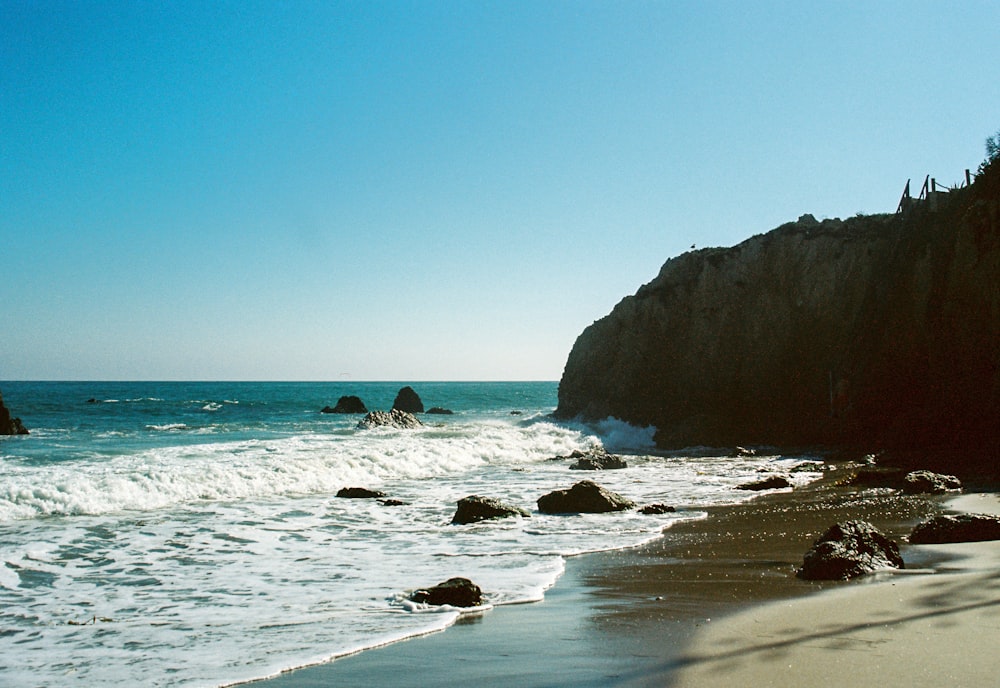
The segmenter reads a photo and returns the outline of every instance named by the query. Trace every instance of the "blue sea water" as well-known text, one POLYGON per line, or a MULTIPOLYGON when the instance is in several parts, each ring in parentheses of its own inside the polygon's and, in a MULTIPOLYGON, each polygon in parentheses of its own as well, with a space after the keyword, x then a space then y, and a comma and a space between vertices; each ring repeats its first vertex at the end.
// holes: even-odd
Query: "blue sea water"
POLYGON ((557 383, 410 383, 426 405, 451 409, 454 415, 423 415, 420 430, 356 429, 360 416, 319 413, 343 395, 359 395, 370 409, 389 409, 402 383, 75 382, 0 382, 6 405, 29 426, 31 435, 0 438, 0 684, 7 686, 51 685, 70 680, 86 686, 220 686, 251 680, 447 627, 462 612, 413 604, 408 593, 455 576, 469 577, 484 589, 488 606, 539 600, 562 572, 566 557, 586 552, 635 546, 658 536, 679 518, 701 518, 703 506, 749 498, 733 488, 764 470, 779 470, 802 457, 671 456, 653 451, 650 428, 633 428, 612 419, 593 425, 553 421, 557 383), (632 513, 547 517, 534 508, 539 495, 589 477, 639 503, 667 502, 679 511, 655 516, 632 513), (531 517, 461 526, 450 525, 458 499, 473 494, 492 496, 533 511, 531 517), (552 458, 599 444, 628 455, 628 469, 583 474, 552 458), (404 505, 334 497, 348 485, 379 489, 404 505))

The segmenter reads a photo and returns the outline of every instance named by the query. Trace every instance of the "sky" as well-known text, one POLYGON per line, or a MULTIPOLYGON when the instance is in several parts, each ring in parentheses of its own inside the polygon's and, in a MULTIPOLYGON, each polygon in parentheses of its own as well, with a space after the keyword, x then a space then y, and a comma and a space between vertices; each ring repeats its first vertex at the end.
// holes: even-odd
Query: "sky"
POLYGON ((819 219, 894 211, 907 179, 958 182, 985 157, 984 139, 1000 130, 1000 2, 878 2, 380 1, 127 2, 0 0, 0 380, 558 380, 577 335, 658 273, 663 262, 696 246, 730 246, 810 212, 819 219))

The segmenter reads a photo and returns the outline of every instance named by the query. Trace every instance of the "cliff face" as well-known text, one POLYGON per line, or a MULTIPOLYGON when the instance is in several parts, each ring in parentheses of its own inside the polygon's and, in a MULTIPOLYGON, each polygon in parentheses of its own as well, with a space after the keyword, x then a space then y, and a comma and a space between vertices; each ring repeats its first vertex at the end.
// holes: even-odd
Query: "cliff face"
POLYGON ((698 250, 667 261, 656 278, 581 333, 570 353, 559 388, 558 416, 596 418, 614 416, 640 426, 655 425, 660 446, 725 445, 740 443, 853 445, 871 448, 968 447, 1000 454, 1000 166, 996 163, 971 186, 914 205, 906 213, 817 222, 809 215, 731 248, 698 250))

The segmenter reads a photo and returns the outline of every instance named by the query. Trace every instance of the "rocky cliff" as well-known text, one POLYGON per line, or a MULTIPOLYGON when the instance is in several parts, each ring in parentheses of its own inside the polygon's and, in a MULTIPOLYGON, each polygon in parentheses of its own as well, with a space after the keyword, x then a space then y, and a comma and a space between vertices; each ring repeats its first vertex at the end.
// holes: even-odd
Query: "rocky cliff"
POLYGON ((654 279, 580 334, 570 354, 559 387, 557 416, 595 418, 614 416, 640 426, 655 425, 657 443, 664 447, 750 443, 785 445, 820 444, 895 449, 941 447, 971 449, 995 462, 1000 454, 1000 164, 994 163, 970 186, 914 203, 903 213, 818 222, 808 215, 730 248, 693 251, 669 260, 654 279))

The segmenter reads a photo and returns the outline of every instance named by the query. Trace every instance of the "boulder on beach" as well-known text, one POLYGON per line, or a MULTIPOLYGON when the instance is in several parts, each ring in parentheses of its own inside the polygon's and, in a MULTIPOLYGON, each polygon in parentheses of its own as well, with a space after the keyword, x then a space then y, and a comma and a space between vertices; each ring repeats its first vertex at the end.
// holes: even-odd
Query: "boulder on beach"
POLYGON ((914 544, 935 544, 1000 540, 1000 516, 987 514, 959 514, 957 515, 940 515, 924 521, 916 526, 909 537, 909 543, 914 544))
POLYGON ((630 500, 606 489, 589 480, 585 480, 577 483, 568 489, 554 491, 540 497, 537 501, 539 511, 546 514, 583 513, 602 513, 625 510, 635 508, 636 504, 630 500))
POLYGON ((843 481, 843 484, 865 488, 888 488, 901 490, 909 494, 917 494, 926 493, 937 494, 960 490, 962 486, 960 480, 955 476, 936 473, 926 470, 919 470, 907 472, 900 468, 862 467, 851 476, 843 481))
POLYGON ((518 507, 506 504, 497 499, 476 495, 472 495, 459 500, 456 512, 452 520, 452 524, 461 525, 487 520, 515 517, 530 517, 530 513, 526 510, 518 507))
POLYGON ((367 489, 362 487, 346 487, 341 489, 337 492, 336 497, 341 498, 366 499, 373 499, 386 497, 385 493, 380 491, 367 489))
POLYGON ((404 411, 408 413, 424 413, 424 405, 418 394, 410 386, 405 386, 399 390, 393 404, 392 409, 397 410, 404 411))
POLYGON ((902 469, 892 467, 888 468, 868 466, 857 469, 853 474, 842 480, 839 484, 865 488, 890 488, 897 489, 901 487, 905 473, 902 469))
POLYGON ((482 605, 482 590, 469 579, 457 577, 448 580, 433 587, 414 591, 410 596, 410 600, 414 602, 432 605, 448 605, 456 607, 476 607, 482 605))
POLYGON ((577 450, 571 453, 569 457, 557 457, 560 459, 575 459, 574 463, 569 466, 570 470, 610 470, 627 468, 628 464, 621 456, 610 454, 602 447, 593 447, 585 452, 577 450))
POLYGON ((924 493, 939 494, 951 491, 961 490, 962 486, 961 482, 957 477, 923 470, 909 472, 904 478, 902 488, 904 492, 911 494, 919 494, 924 493))
POLYGON ((357 429, 370 429, 378 427, 393 427, 401 429, 413 429, 421 427, 423 424, 414 416, 410 413, 396 409, 390 411, 373 411, 368 413, 357 425, 357 429))
POLYGON ((27 435, 29 432, 22 422, 20 418, 16 417, 12 417, 9 411, 3 402, 2 393, 0 393, 0 435, 27 435))
POLYGON ((328 406, 324 407, 321 411, 323 413, 349 414, 365 414, 369 411, 364 403, 359 397, 352 395, 340 396, 336 405, 332 408, 328 406))
POLYGON ((752 491, 759 491, 791 487, 791 483, 786 477, 778 475, 774 475, 763 479, 738 485, 736 489, 752 491))
POLYGON ((802 567, 797 572, 797 577, 808 580, 844 580, 867 574, 880 569, 891 568, 904 568, 898 545, 884 536, 871 524, 865 521, 853 520, 836 524, 825 532, 805 555, 802 567))

